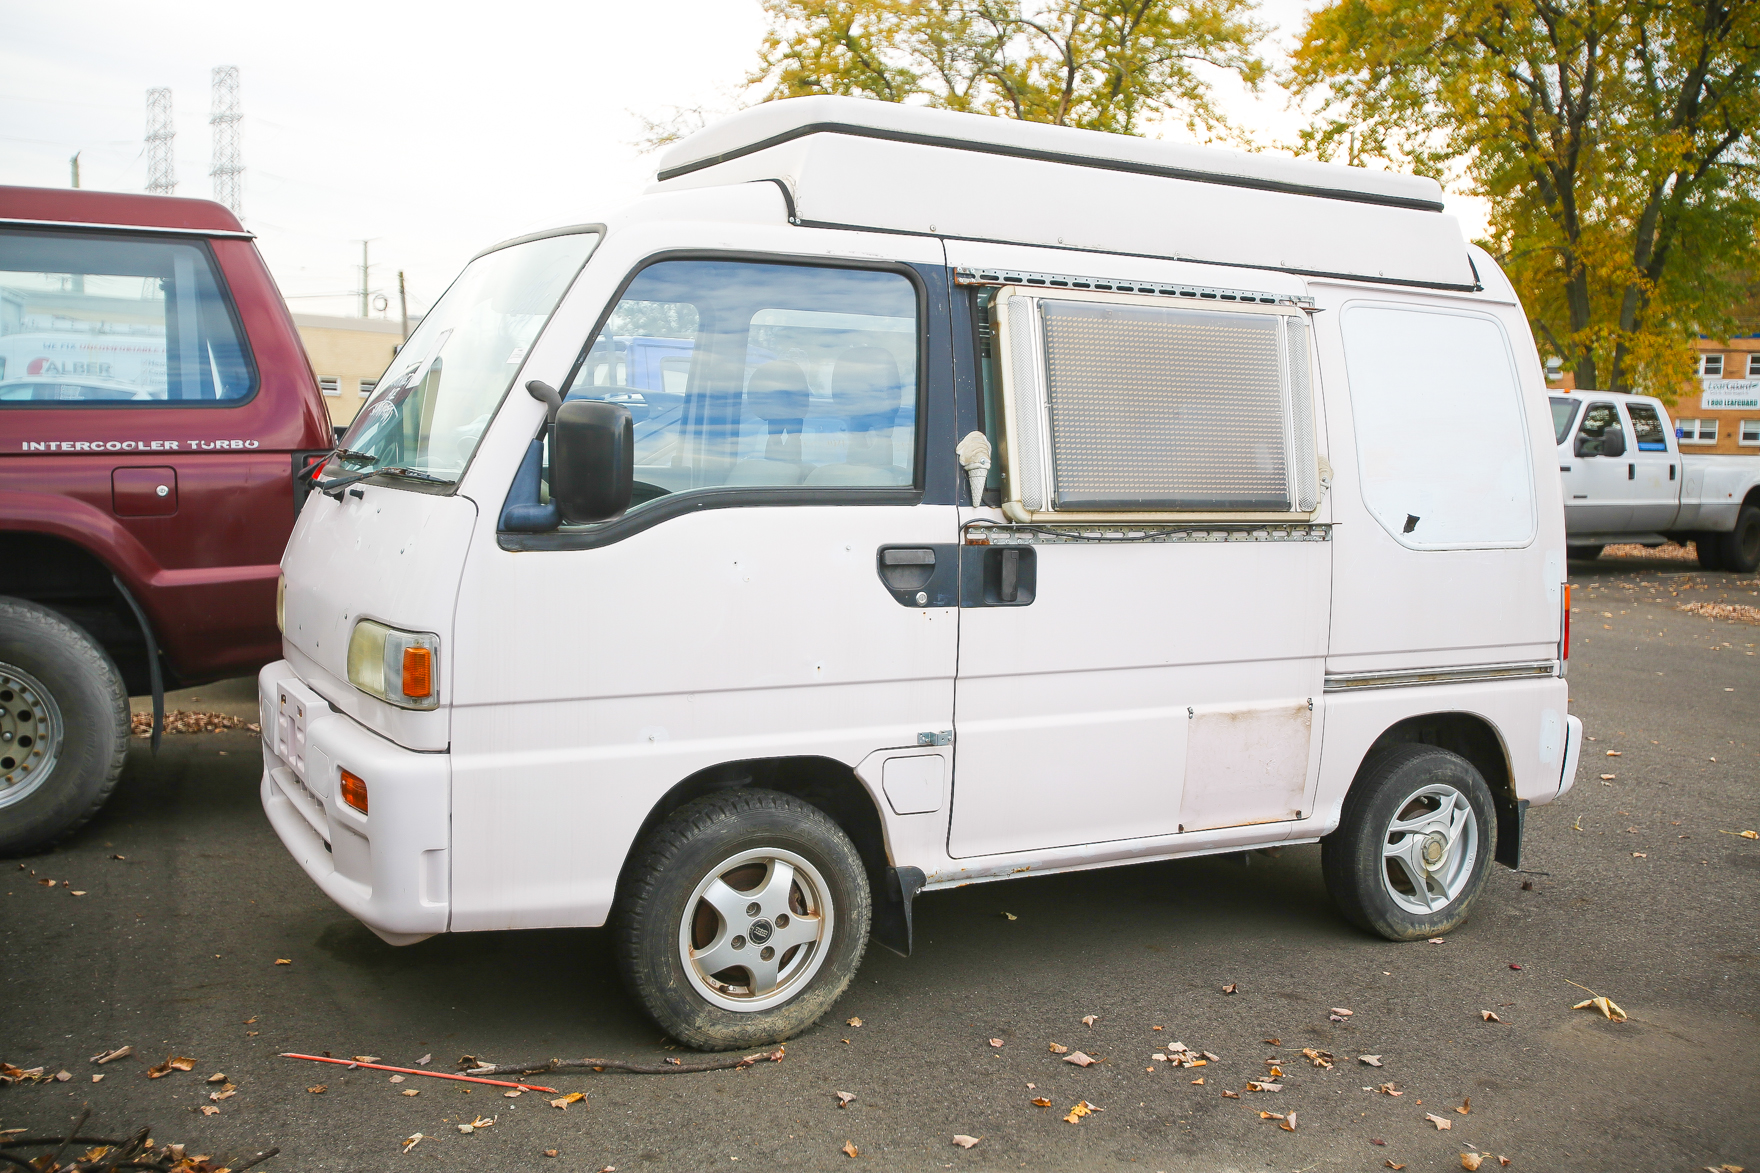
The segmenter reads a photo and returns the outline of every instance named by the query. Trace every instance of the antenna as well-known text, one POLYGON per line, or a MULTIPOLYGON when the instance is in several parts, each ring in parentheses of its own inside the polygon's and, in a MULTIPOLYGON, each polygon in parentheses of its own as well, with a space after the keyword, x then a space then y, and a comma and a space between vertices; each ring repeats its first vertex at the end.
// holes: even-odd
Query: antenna
POLYGON ((175 134, 173 120, 172 90, 167 87, 147 89, 146 147, 148 158, 148 178, 146 191, 153 194, 172 195, 176 186, 175 165, 173 145, 175 134))
POLYGON ((233 211, 235 215, 242 216, 242 177, 244 168, 241 162, 239 125, 242 119, 239 95, 239 69, 235 66, 223 66, 212 69, 212 93, 210 122, 213 128, 212 164, 210 173, 213 183, 213 198, 233 211))

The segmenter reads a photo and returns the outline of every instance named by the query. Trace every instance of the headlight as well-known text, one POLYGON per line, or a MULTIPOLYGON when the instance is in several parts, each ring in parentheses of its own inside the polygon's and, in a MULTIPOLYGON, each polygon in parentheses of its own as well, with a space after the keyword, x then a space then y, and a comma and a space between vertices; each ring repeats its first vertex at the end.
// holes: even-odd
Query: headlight
POLYGON ((437 661, 438 639, 434 634, 405 632, 367 619, 357 621, 352 633, 347 654, 347 672, 350 682, 367 693, 401 707, 416 709, 434 708, 437 704, 437 661))
POLYGON ((281 572, 278 576, 276 596, 276 611, 277 629, 280 634, 285 635, 285 599, 286 589, 285 574, 281 572))

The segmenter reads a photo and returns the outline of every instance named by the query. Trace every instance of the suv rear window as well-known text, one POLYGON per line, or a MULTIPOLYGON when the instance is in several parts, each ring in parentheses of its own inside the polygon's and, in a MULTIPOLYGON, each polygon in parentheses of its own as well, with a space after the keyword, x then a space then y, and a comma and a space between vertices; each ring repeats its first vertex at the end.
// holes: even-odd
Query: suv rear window
POLYGON ((256 386, 255 370, 207 250, 200 242, 31 231, 0 232, 0 406, 176 406, 237 402, 248 398, 256 386))

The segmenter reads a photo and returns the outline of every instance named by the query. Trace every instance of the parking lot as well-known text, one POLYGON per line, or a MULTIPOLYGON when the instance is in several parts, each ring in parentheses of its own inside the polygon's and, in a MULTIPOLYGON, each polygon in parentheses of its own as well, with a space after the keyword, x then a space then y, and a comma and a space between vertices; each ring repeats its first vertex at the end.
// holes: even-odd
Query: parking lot
POLYGON ((549 1096, 295 1061, 280 1052, 332 1053, 451 1071, 465 1054, 501 1063, 587 1055, 652 1061, 675 1054, 616 983, 602 930, 466 934, 392 949, 339 910, 306 879, 272 835, 258 805, 256 739, 242 732, 169 736, 156 759, 138 738, 118 797, 67 845, 7 867, 0 894, 4 992, 0 1060, 72 1078, 0 1087, 0 1127, 53 1132, 89 1103, 97 1136, 153 1125, 155 1139, 238 1160, 277 1144, 269 1169, 1020 1168, 1289 1171, 1460 1168, 1462 1152, 1507 1156, 1515 1170, 1688 1170, 1760 1163, 1760 1130, 1750 1100, 1760 1081, 1760 842, 1739 834, 1760 826, 1760 625, 1681 611, 1685 602, 1760 605, 1755 579, 1697 572, 1688 562, 1607 559, 1577 566, 1571 692, 1589 736, 1575 790, 1529 817, 1523 873, 1497 868, 1471 920, 1442 943, 1390 944, 1352 930, 1329 908, 1315 846, 972 886, 919 900, 916 956, 905 960, 875 947, 834 1016, 788 1046, 782 1063, 700 1075, 559 1074, 534 1081, 588 1098, 560 1111, 549 1096), (1218 1058, 1178 1070, 1150 1057, 1177 1042, 1218 1058), (1587 991, 1612 998, 1629 1022, 1571 1008, 1587 991), (194 1058, 193 1069, 149 1080, 148 1068, 172 1055, 194 1058), (1270 1060, 1283 1070, 1280 1092, 1248 1092, 1270 1060), (89 1057, 127 1044, 134 1055, 99 1068, 89 1057), (1083 1069, 1053 1053, 1053 1043, 1100 1060, 1083 1069), (237 1094, 210 1101, 218 1072, 237 1094), (1101 1110, 1066 1121, 1080 1101, 1101 1110))

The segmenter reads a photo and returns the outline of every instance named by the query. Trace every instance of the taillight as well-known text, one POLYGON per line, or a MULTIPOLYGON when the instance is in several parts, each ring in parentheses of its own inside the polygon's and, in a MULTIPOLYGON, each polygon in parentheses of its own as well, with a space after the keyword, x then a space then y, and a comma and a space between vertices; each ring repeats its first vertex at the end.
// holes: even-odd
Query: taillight
POLYGON ((426 647, 405 647, 402 654, 402 693, 409 698, 426 698, 432 694, 431 670, 432 666, 432 651, 426 647))
POLYGON ((368 795, 366 782, 345 769, 340 771, 340 795, 344 803, 364 814, 368 813, 368 795))
POLYGON ((1571 599, 1572 585, 1567 583, 1563 589, 1562 645, 1561 660, 1567 662, 1570 654, 1571 614, 1571 599))

